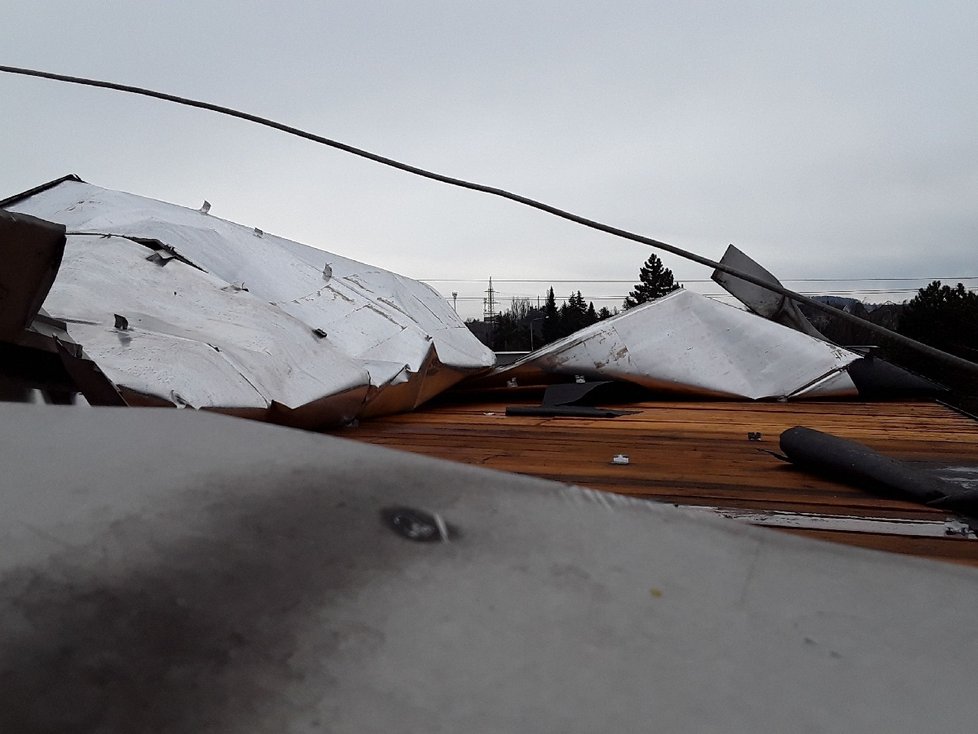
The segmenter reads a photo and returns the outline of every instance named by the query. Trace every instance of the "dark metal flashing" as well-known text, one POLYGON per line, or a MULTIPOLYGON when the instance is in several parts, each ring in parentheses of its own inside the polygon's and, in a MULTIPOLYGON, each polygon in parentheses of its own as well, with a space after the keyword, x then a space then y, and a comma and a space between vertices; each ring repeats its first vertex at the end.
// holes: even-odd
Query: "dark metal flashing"
POLYGON ((0 259, 4 263, 0 273, 0 341, 14 341, 29 326, 37 314, 54 281, 60 265, 65 245, 65 230, 63 226, 27 215, 0 210, 0 259))
POLYGON ((6 208, 22 201, 42 192, 55 187, 64 182, 70 181, 84 183, 82 179, 75 174, 69 174, 40 185, 26 191, 16 194, 4 199, 0 200, 0 208, 6 208))
POLYGON ((30 389, 77 391, 74 381, 65 368, 61 358, 57 354, 44 350, 7 342, 0 342, 0 362, 4 367, 0 371, 0 384, 15 385, 30 389))
POLYGON ((82 393, 90 405, 97 406, 126 406, 127 403, 117 388, 102 371, 95 362, 84 356, 79 357, 70 349, 59 340, 56 340, 58 355, 66 373, 71 379, 75 388, 82 393))
POLYGON ((596 407, 588 404, 602 388, 614 387, 613 381, 598 381, 592 382, 555 384, 546 387, 541 406, 507 406, 506 416, 569 417, 602 418, 612 418, 637 412, 630 410, 618 410, 596 407))
MULTIPOLYGON (((785 295, 776 293, 717 268, 710 277, 732 295, 748 307, 751 312, 815 338, 825 340, 825 338, 800 310, 797 303, 785 295)), ((774 285, 782 286, 775 276, 733 245, 730 244, 719 263, 748 274, 774 285)))

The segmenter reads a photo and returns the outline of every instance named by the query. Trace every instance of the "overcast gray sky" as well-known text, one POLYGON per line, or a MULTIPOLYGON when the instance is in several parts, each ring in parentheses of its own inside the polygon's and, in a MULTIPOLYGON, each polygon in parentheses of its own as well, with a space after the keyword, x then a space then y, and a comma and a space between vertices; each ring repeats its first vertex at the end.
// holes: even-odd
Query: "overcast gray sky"
MULTIPOLYGON (((783 278, 978 277, 978 4, 971 0, 859 2, 460 2, 264 2, 245 1, 88 2, 7 3, 0 32, 0 63, 128 83, 235 107, 446 174, 494 185, 718 259, 730 241, 783 278)), ((507 202, 425 180, 248 123, 159 101, 0 73, 3 125, 0 141, 0 197, 71 172, 92 183, 194 207, 209 199, 211 213, 420 278, 473 281, 435 286, 460 292, 463 313, 480 312, 485 279, 633 280, 649 250, 507 202)), ((587 298, 624 295, 628 283, 554 284, 559 295, 579 286, 587 298)), ((706 268, 662 255, 681 281, 709 278, 706 268)), ((499 283, 500 298, 543 293, 546 284, 499 283)), ((839 283, 825 288, 898 288, 907 283, 839 283)))

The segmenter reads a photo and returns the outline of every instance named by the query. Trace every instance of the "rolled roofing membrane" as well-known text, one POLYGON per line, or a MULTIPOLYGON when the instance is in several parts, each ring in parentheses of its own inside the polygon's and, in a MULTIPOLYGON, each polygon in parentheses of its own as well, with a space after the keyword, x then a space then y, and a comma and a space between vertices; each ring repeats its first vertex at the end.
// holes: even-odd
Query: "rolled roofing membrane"
POLYGON ((811 398, 855 396, 857 391, 845 368, 861 355, 683 289, 590 326, 534 352, 510 366, 495 370, 487 380, 515 380, 519 383, 538 382, 549 374, 576 376, 600 380, 615 379, 658 390, 705 396, 763 399, 804 397, 811 398))
POLYGON ((45 303, 46 311, 69 323, 69 331, 118 386, 152 401, 237 412, 281 408, 291 412, 333 396, 342 396, 342 404, 321 414, 324 423, 349 420, 359 415, 408 411, 468 375, 484 371, 493 365, 495 356, 472 335, 446 301, 430 287, 406 277, 187 208, 98 187, 69 178, 16 199, 9 209, 64 224, 69 232, 64 264, 45 303), (126 328, 117 328, 116 314, 123 316, 126 328))

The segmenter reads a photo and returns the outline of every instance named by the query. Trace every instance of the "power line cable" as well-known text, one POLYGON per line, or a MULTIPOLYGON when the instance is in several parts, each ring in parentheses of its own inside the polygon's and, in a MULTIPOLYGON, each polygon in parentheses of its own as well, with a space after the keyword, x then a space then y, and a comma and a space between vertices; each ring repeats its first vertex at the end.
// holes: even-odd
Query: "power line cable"
POLYGON ((649 246, 728 274, 863 327, 940 361, 954 366, 978 377, 978 364, 947 353, 807 297, 776 284, 667 243, 587 218, 506 190, 444 175, 373 153, 359 148, 262 117, 223 106, 139 87, 18 67, 0 65, 0 72, 47 79, 69 83, 113 90, 149 97, 210 111, 248 121, 331 147, 393 168, 446 184, 484 193, 513 201, 589 228, 649 246))
MULTIPOLYGON (((978 280, 978 276, 940 276, 936 277, 907 277, 885 278, 880 277, 860 278, 780 278, 781 282, 827 282, 831 283, 868 282, 914 282, 938 280, 943 281, 953 281, 978 280)), ((605 283, 634 284, 636 279, 591 279, 587 278, 575 279, 529 279, 525 278, 509 279, 492 277, 495 283, 605 283)), ((485 283, 486 279, 416 278, 427 283, 485 283)), ((682 283, 713 283, 713 279, 681 279, 682 283)))

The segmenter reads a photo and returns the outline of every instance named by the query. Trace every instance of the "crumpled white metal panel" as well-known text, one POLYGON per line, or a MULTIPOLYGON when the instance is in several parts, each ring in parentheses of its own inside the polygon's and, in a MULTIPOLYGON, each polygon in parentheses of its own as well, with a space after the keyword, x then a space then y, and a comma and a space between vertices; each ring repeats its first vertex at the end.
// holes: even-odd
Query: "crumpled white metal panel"
POLYGON ((679 290, 586 328, 534 352, 509 367, 498 369, 489 376, 489 380, 514 379, 520 382, 540 381, 548 374, 581 375, 589 379, 615 379, 658 390, 712 396, 756 399, 798 397, 854 396, 858 393, 844 368, 860 355, 684 289, 679 290))
POLYGON ((332 345, 328 339, 318 339, 307 325, 248 293, 173 258, 164 267, 147 260, 154 250, 121 237, 68 235, 60 271, 44 304, 50 314, 67 322, 70 333, 117 386, 183 406, 214 408, 267 408, 275 401, 293 409, 322 398, 366 387, 369 379, 363 366, 332 345), (126 320, 125 328, 116 327, 116 314, 126 320))
POLYGON ((101 233, 158 240, 223 282, 245 288, 253 295, 308 325, 327 333, 334 348, 361 362, 369 374, 370 400, 378 401, 385 386, 411 383, 411 390, 398 390, 398 399, 381 399, 385 411, 406 410, 471 373, 483 372, 494 364, 494 355, 472 335, 446 301, 429 286, 396 274, 215 217, 202 212, 80 182, 66 180, 9 208, 65 224, 70 232, 101 233))

